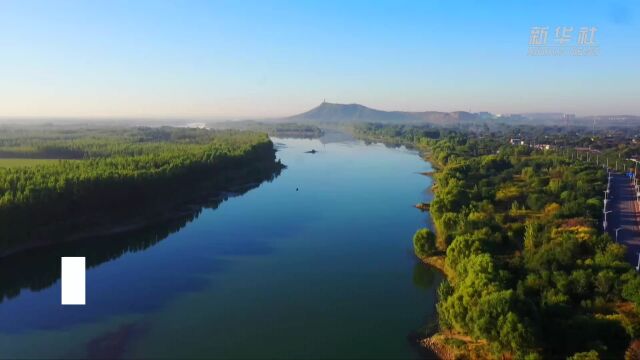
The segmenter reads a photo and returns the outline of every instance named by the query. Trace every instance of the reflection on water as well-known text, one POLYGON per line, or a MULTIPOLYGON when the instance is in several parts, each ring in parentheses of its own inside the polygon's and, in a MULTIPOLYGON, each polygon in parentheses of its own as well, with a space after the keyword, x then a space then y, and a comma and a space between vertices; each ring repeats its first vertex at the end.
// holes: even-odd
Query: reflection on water
POLYGON ((424 289, 433 289, 435 284, 438 279, 435 270, 421 263, 416 263, 414 267, 413 274, 413 283, 416 287, 424 289))
MULTIPOLYGON (((179 230, 199 216, 203 209, 215 209, 223 202, 233 197, 241 195, 257 187, 264 181, 272 181, 280 174, 282 167, 277 164, 264 164, 251 170, 250 176, 241 179, 235 178, 227 182, 222 188, 218 183, 215 189, 199 193, 200 197, 183 202, 173 203, 173 207, 162 209, 153 209, 156 214, 159 210, 168 215, 160 219, 156 218, 149 219, 140 227, 134 230, 76 241, 66 242, 21 252, 11 256, 0 258, 0 274, 2 275, 0 285, 0 302, 18 295, 24 288, 36 291, 48 288, 60 278, 60 256, 85 256, 87 269, 119 257, 126 253, 144 250, 156 244, 179 230)), ((198 187, 204 189, 208 183, 200 183, 198 187)), ((7 325, 0 321, 0 328, 7 325)))

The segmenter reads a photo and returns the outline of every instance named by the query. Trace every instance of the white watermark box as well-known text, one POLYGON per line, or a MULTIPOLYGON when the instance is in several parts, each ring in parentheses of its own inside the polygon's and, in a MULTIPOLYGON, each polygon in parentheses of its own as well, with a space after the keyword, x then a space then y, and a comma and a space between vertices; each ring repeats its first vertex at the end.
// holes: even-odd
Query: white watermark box
POLYGON ((86 292, 85 287, 85 271, 85 257, 61 257, 61 305, 85 305, 85 296, 86 292))

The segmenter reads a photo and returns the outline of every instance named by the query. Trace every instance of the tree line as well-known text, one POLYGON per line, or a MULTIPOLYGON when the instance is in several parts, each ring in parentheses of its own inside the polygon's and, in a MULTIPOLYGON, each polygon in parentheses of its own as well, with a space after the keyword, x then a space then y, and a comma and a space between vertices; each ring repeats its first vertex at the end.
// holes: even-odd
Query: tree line
POLYGON ((188 190, 196 180, 221 179, 234 171, 262 163, 275 164, 275 151, 267 135, 262 133, 233 131, 218 131, 172 128, 158 128, 79 130, 59 132, 50 131, 43 134, 19 132, 12 137, 5 133, 0 141, 0 152, 15 152, 22 148, 21 157, 38 157, 56 154, 75 154, 56 162, 41 165, 0 168, 0 248, 20 241, 44 226, 60 223, 82 222, 83 218, 99 214, 109 214, 145 207, 151 207, 188 190), (21 229, 19 237, 15 229, 21 229))

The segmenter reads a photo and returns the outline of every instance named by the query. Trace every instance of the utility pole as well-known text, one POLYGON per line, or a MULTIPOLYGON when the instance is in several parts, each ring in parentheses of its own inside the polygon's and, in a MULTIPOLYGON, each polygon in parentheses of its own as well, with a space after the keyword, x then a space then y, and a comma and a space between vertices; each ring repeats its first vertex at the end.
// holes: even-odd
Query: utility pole
MULTIPOLYGON (((629 158, 631 159, 626 159, 632 161, 635 165, 633 175, 633 181, 634 189, 636 193, 636 202, 639 203, 640 203, 640 191, 638 191, 637 173, 638 161, 638 160, 629 158)), ((639 264, 640 266, 640 261, 639 264)))
POLYGON ((615 240, 617 244, 618 242, 618 234, 621 229, 622 231, 622 227, 619 227, 615 229, 615 240))
POLYGON ((604 215, 603 230, 606 231, 607 229, 607 214, 613 212, 611 211, 606 211, 605 210, 604 215))

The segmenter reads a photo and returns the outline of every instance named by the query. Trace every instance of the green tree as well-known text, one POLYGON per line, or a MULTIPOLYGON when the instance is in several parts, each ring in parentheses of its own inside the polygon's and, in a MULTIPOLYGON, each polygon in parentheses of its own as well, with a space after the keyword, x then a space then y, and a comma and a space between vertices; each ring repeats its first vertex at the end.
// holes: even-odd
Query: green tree
POLYGON ((437 252, 436 241, 436 236, 431 230, 426 228, 422 228, 415 233, 413 237, 414 250, 417 255, 421 257, 428 256, 432 255, 437 252))
POLYGON ((626 299, 633 302, 638 307, 640 307, 640 278, 635 274, 631 274, 633 275, 629 281, 623 286, 622 292, 622 296, 626 299))
POLYGON ((592 350, 588 352, 583 352, 577 353, 572 356, 568 357, 567 360, 597 360, 601 359, 597 351, 593 350, 592 350))

